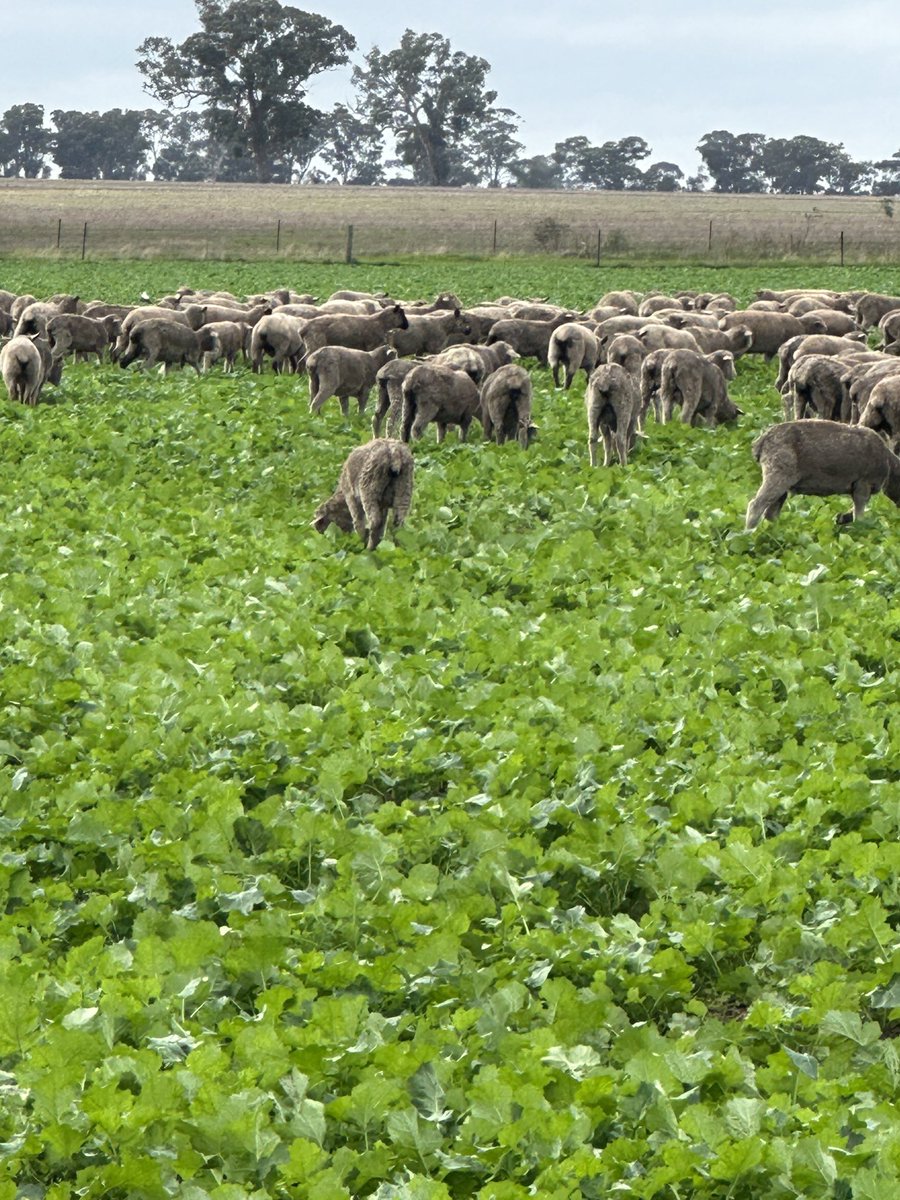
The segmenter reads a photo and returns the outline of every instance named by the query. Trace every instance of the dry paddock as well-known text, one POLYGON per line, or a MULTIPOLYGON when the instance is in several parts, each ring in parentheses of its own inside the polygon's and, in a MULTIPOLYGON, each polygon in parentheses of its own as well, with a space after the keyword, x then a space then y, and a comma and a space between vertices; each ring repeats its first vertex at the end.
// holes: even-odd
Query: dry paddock
POLYGON ((328 261, 389 259, 421 254, 475 257, 542 254, 621 262, 685 261, 716 264, 771 261, 830 263, 892 263, 900 258, 900 215, 889 198, 547 191, 228 184, 146 183, 1 179, 0 184, 0 255, 101 258, 278 259, 328 261))

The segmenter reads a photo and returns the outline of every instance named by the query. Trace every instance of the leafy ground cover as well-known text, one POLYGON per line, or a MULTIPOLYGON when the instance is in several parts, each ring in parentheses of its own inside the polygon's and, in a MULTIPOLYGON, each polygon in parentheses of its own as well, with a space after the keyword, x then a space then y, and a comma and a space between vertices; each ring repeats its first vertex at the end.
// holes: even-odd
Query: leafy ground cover
MULTIPOLYGON (((732 392, 747 414, 733 430, 653 426, 627 471, 588 468, 581 381, 565 396, 535 371, 537 445, 416 444, 416 494, 407 529, 372 555, 333 529, 321 537, 307 523, 367 425, 330 405, 310 419, 305 381, 268 375, 143 377, 111 366, 69 368, 55 405, 3 411, 0 793, 0 1198, 452 1198, 587 1197, 894 1200, 900 1175, 898 898, 900 771, 896 510, 879 496, 856 526, 834 528, 843 500, 790 499, 778 523, 746 535, 742 513, 759 480, 749 442, 779 414, 771 367, 743 360, 732 392)), ((3 285, 47 294, 86 282, 112 298, 227 278, 191 265, 108 267, 77 282, 60 267, 8 263, 3 285)), ((586 304, 609 285, 545 273, 478 275, 428 263, 404 269, 410 291, 532 292, 586 304)), ((742 293, 779 281, 769 272, 716 282, 742 293)), ((277 283, 261 265, 251 284, 237 267, 227 279, 238 291, 277 283)), ((320 290, 360 277, 336 271, 315 276, 320 290)))

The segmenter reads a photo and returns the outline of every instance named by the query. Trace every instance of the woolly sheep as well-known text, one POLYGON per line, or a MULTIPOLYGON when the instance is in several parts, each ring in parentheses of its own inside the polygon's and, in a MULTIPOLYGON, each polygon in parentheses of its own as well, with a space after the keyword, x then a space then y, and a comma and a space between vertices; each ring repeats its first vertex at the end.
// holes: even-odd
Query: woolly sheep
POLYGON ((247 310, 230 306, 207 303, 187 305, 183 310, 191 327, 196 331, 204 325, 221 321, 239 321, 253 326, 264 316, 272 313, 272 306, 270 302, 265 302, 255 307, 247 310))
POLYGON ((733 356, 728 351, 717 351, 708 357, 688 349, 677 349, 670 352, 663 361, 660 376, 660 401, 663 424, 670 419, 674 404, 682 403, 682 423, 692 425, 702 420, 713 427, 726 421, 734 420, 741 412, 727 396, 727 381, 736 377, 733 356))
POLYGON ((594 333, 586 326, 576 322, 566 322, 552 331, 548 348, 548 364, 552 370, 554 386, 560 388, 560 372, 564 371, 563 388, 569 389, 577 372, 583 370, 587 378, 598 364, 600 356, 600 342, 594 333))
POLYGON ((747 353, 763 355, 768 362, 777 354, 779 347, 791 338, 805 333, 824 332, 824 327, 813 322, 813 328, 808 327, 810 323, 786 313, 758 311, 743 309, 722 316, 719 327, 726 330, 742 324, 750 330, 753 340, 747 353))
POLYGON ((640 399, 632 376, 619 364, 600 364, 591 374, 585 394, 585 404, 587 413, 589 458, 592 467, 597 465, 597 444, 602 437, 604 452, 604 467, 611 463, 613 446, 620 464, 625 467, 636 436, 640 399))
POLYGON ((791 367, 797 358, 808 354, 831 355, 844 355, 854 353, 865 347, 865 336, 861 333, 845 336, 839 336, 827 334, 801 334, 787 340, 778 350, 779 368, 775 383, 776 388, 783 390, 791 367))
POLYGON ((252 327, 242 322, 221 320, 204 324, 196 331, 201 351, 203 369, 207 371, 215 362, 223 361, 223 369, 227 372, 233 371, 238 354, 245 350, 252 327))
POLYGON ((428 363, 420 363, 408 374, 402 383, 402 422, 401 437, 404 442, 420 437, 429 423, 433 421, 437 428, 437 442, 443 442, 448 425, 458 425, 460 441, 465 441, 473 417, 480 419, 480 398, 478 388, 469 376, 450 367, 428 363))
POLYGON ((297 372, 304 350, 304 345, 301 333, 303 320, 276 311, 261 318, 252 328, 250 343, 251 370, 255 373, 261 373, 263 360, 267 356, 272 358, 273 371, 277 374, 297 372))
POLYGON ((527 449, 536 432, 531 422, 533 390, 528 370, 515 363, 502 366, 488 377, 481 389, 481 418, 486 439, 494 439, 499 445, 511 438, 515 437, 523 449, 527 449))
POLYGON ((387 418, 386 432, 389 438, 396 432, 402 414, 402 386, 404 378, 419 364, 413 359, 393 359, 380 368, 376 375, 376 383, 378 390, 378 399, 372 422, 373 436, 380 437, 383 422, 386 414, 387 418))
POLYGON ((121 323, 112 315, 100 320, 80 314, 67 313, 54 316, 46 324, 46 334, 54 355, 63 356, 72 352, 76 361, 85 360, 92 354, 96 355, 98 362, 102 362, 116 339, 121 323))
POLYGON ((349 401, 351 397, 356 398, 360 415, 364 412, 371 390, 375 386, 377 373, 389 360, 396 357, 396 349, 385 344, 371 351, 363 351, 341 346, 324 346, 308 355, 306 363, 310 386, 309 412, 316 415, 330 396, 338 396, 342 414, 346 417, 349 413, 349 401))
POLYGON ((414 466, 412 453, 403 442, 393 439, 376 439, 351 451, 344 463, 335 492, 316 509, 312 524, 321 533, 333 522, 345 531, 354 528, 370 551, 376 549, 384 535, 392 511, 394 531, 400 527, 408 515, 413 494, 414 466))
POLYGON ((859 417, 859 427, 871 429, 885 437, 892 450, 896 451, 900 446, 900 374, 884 376, 875 384, 859 417))
POLYGON ((387 333, 392 329, 408 329, 408 320, 402 307, 397 304, 368 315, 354 315, 350 314, 318 316, 307 321, 302 327, 301 332, 306 351, 310 353, 324 345, 340 345, 361 350, 372 350, 385 343, 387 333))
POLYGON ((900 463, 878 434, 871 429, 823 420, 780 423, 767 429, 753 444, 752 453, 762 469, 762 483, 746 509, 746 529, 754 529, 763 517, 775 521, 789 493, 823 496, 849 493, 854 508, 837 516, 837 524, 847 524, 861 516, 871 495, 881 490, 900 507, 900 463))
POLYGON ((493 324, 487 337, 488 346, 501 340, 508 343, 520 357, 535 357, 541 365, 547 366, 550 339, 554 329, 574 319, 576 314, 569 312, 560 314, 550 321, 529 321, 513 318, 498 321, 493 324))
POLYGON ((472 324, 458 309, 439 312, 429 315, 407 314, 407 328, 391 331, 391 341, 400 357, 437 354, 453 342, 465 342, 472 334, 472 324))
POLYGON ((641 363, 640 382, 639 388, 641 400, 638 421, 638 431, 643 431, 646 414, 652 405, 656 421, 662 422, 662 413, 660 396, 661 374, 663 362, 671 351, 665 347, 647 354, 641 363))
POLYGON ((19 335, 14 337, 0 348, 0 370, 10 401, 17 402, 33 406, 37 404, 45 379, 44 365, 40 351, 31 337, 19 335))
POLYGON ((855 307, 855 316, 860 327, 865 330, 875 327, 888 312, 900 309, 900 297, 876 293, 865 293, 858 300, 855 307))
POLYGON ((846 364, 837 356, 823 355, 805 355, 795 360, 790 369, 783 394, 785 418, 798 420, 810 416, 849 423, 851 411, 846 364))
POLYGON ((163 318, 153 318, 139 323, 131 329, 126 349, 119 359, 120 366, 126 368, 138 358, 144 358, 144 369, 148 370, 160 362, 166 370, 170 365, 190 365, 200 375, 200 344, 196 333, 188 326, 163 318))
POLYGON ((854 424, 858 423, 860 414, 865 408, 875 386, 884 378, 900 374, 900 362, 897 358, 881 355, 882 361, 875 362, 867 361, 861 355, 859 361, 850 361, 848 355, 848 385, 851 407, 850 423, 854 424))

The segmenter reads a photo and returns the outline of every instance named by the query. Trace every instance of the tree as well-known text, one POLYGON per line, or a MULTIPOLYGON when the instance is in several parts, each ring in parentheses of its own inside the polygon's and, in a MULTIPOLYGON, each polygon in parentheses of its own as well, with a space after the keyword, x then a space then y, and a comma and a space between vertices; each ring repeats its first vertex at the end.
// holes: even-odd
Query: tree
POLYGON ((56 131, 51 137, 50 145, 53 161, 59 166, 61 178, 120 180, 145 179, 150 169, 150 157, 153 147, 152 137, 165 119, 156 110, 129 110, 113 109, 103 113, 72 110, 54 110, 51 115, 56 131))
POLYGON ((499 187, 504 176, 512 176, 511 166, 517 154, 524 146, 513 136, 518 128, 513 119, 516 115, 512 110, 502 108, 494 111, 471 138, 472 160, 480 181, 492 188, 499 187))
POLYGON ((641 185, 643 189, 667 192, 682 190, 684 174, 678 165, 667 161, 659 161, 650 165, 644 172, 641 185))
POLYGON ((878 174, 872 187, 873 195, 891 196, 900 194, 900 149, 889 159, 880 161, 871 164, 873 168, 878 174))
POLYGON ((234 158, 248 153, 260 183, 272 180, 276 163, 295 159, 297 147, 306 145, 317 126, 320 132, 323 114, 305 103, 306 85, 311 76, 346 62, 356 41, 344 27, 316 14, 281 5, 277 0, 195 0, 202 30, 175 46, 169 38, 150 37, 138 47, 138 68, 145 77, 147 93, 165 104, 205 102, 207 124, 212 136, 231 147, 234 158))
POLYGON ((559 166, 565 186, 574 187, 590 186, 609 190, 623 190, 640 186, 642 178, 637 162, 650 154, 650 148, 642 138, 631 136, 615 141, 608 141, 599 146, 592 145, 585 136, 574 136, 556 144, 552 157, 559 166))
POLYGON ((491 65, 483 58, 452 51, 448 40, 436 33, 417 34, 407 28, 397 49, 383 54, 376 45, 365 58, 365 68, 354 67, 353 80, 360 93, 359 111, 377 128, 393 132, 401 161, 412 169, 415 181, 427 185, 457 185, 478 180, 478 168, 474 166, 478 136, 499 118, 505 121, 516 114, 493 108, 497 93, 486 88, 485 81, 491 65))
POLYGON ((850 161, 841 144, 828 143, 803 134, 789 139, 770 139, 765 142, 761 155, 762 169, 771 191, 781 194, 812 194, 826 189, 825 179, 841 172, 850 161))
POLYGON ((551 156, 538 155, 513 161, 507 167, 516 186, 537 189, 557 189, 563 187, 562 171, 558 163, 551 156))
POLYGON ((380 182, 384 179, 383 142, 381 131, 345 105, 337 104, 326 123, 325 141, 320 150, 320 157, 331 169, 333 177, 338 183, 345 184, 369 185, 380 182))
POLYGON ((766 140, 764 136, 756 133, 733 134, 726 130, 716 130, 702 136, 697 148, 713 181, 713 191, 733 193, 746 192, 760 192, 765 190, 762 169, 762 153, 766 140))
POLYGON ((49 173, 47 158, 50 147, 51 135, 49 129, 44 126, 44 106, 31 103, 12 106, 4 113, 0 126, 0 175, 30 178, 46 177, 49 173))

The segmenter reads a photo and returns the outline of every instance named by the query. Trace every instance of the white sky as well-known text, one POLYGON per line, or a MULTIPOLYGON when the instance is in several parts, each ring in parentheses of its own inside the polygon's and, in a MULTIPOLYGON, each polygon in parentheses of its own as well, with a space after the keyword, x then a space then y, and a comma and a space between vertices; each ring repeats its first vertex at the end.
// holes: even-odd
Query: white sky
MULTIPOLYGON (((382 51, 395 48, 405 28, 447 36, 453 49, 485 57, 493 66, 487 83, 498 92, 497 103, 520 114, 519 138, 527 154, 550 153, 556 141, 580 134, 597 144, 631 135, 643 137, 652 148, 650 161, 669 160, 691 175, 701 165, 695 146, 703 134, 718 128, 782 138, 803 134, 842 144, 856 160, 887 158, 900 149, 900 127, 894 119, 899 100, 900 24, 896 0, 817 0, 746 0, 741 6, 712 0, 634 0, 629 6, 593 0, 486 0, 415 0, 404 3, 370 0, 316 3, 299 0, 294 4, 344 25, 358 42, 355 63, 376 43, 382 51)), ((0 78, 0 114, 15 103, 43 104, 48 125, 52 109, 159 108, 144 92, 135 49, 146 36, 167 36, 177 43, 200 28, 193 0, 156 0, 145 6, 122 0, 43 0, 38 10, 12 0, 1 0, 4 65, 0 78)), ((309 102, 323 108, 353 99, 349 67, 317 77, 310 88, 309 102)))

